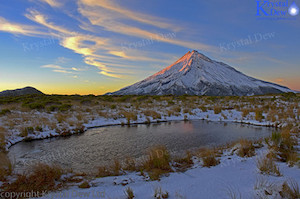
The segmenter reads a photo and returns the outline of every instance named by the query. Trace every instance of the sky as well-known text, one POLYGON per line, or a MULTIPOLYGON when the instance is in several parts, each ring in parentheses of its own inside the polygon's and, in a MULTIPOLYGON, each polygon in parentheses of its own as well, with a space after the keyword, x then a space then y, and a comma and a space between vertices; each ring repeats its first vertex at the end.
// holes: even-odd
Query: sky
POLYGON ((279 14, 286 11, 293 4, 300 5, 300 0, 291 1, 287 0, 281 1, 271 0, 266 4, 257 0, 192 0, 186 1, 162 0, 151 0, 147 1, 137 0, 0 0, 0 90, 21 88, 27 86, 32 86, 48 94, 93 94, 98 95, 118 90, 143 79, 157 72, 170 65, 189 51, 195 50, 215 60, 225 62, 240 71, 250 76, 283 85, 300 92, 300 15, 279 14))

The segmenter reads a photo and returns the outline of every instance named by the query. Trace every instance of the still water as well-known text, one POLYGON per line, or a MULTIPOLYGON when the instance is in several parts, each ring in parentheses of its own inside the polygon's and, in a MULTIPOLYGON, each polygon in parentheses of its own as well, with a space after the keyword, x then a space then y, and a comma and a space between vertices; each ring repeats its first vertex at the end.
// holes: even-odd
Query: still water
POLYGON ((189 122, 178 121, 146 125, 117 126, 103 127, 90 129, 83 134, 79 135, 75 135, 65 138, 54 138, 29 142, 22 142, 12 146, 9 150, 9 157, 14 163, 17 171, 22 171, 30 165, 40 162, 59 165, 64 168, 68 169, 72 168, 74 171, 91 172, 96 170, 98 166, 108 164, 116 159, 123 160, 128 156, 135 158, 140 158, 146 155, 147 149, 157 145, 164 145, 173 153, 181 153, 187 150, 192 150, 200 147, 221 145, 244 138, 247 139, 257 139, 265 137, 271 134, 273 128, 255 126, 235 123, 213 122, 209 122, 202 120, 187 121, 189 122))

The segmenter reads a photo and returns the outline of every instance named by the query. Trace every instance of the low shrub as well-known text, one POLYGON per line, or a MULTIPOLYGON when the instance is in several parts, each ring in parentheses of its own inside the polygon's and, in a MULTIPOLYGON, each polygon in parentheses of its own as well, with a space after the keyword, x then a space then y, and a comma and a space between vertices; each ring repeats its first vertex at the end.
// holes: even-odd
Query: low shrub
POLYGON ((12 112, 8 109, 2 109, 0 112, 0 116, 2 116, 10 113, 12 112))
POLYGON ((58 110, 62 112, 64 112, 69 110, 73 107, 72 106, 71 104, 62 104, 62 105, 58 107, 58 110))

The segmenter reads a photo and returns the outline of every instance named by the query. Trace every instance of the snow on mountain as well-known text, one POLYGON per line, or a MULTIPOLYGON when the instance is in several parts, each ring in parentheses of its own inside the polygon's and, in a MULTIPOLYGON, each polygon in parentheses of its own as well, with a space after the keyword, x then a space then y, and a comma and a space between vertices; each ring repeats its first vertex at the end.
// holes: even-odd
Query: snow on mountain
POLYGON ((224 63, 212 60, 204 55, 194 50, 191 53, 190 51, 177 61, 159 72, 139 82, 115 92, 107 94, 118 95, 165 95, 169 94, 178 95, 188 94, 191 95, 205 95, 228 96, 236 95, 238 96, 288 92, 295 92, 283 86, 250 77, 236 70, 232 67, 224 63))

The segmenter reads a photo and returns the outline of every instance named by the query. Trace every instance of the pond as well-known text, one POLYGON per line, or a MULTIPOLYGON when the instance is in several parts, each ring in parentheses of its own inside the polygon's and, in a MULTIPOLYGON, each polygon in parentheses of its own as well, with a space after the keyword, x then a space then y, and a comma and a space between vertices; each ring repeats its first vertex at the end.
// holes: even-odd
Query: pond
POLYGON ((80 135, 73 135, 69 137, 62 137, 18 143, 10 148, 8 154, 10 158, 14 163, 16 171, 21 171, 38 162, 43 162, 49 164, 56 164, 64 168, 68 169, 72 168, 75 172, 94 172, 99 166, 108 164, 117 159, 123 161, 126 157, 141 158, 147 154, 147 149, 157 145, 164 145, 173 153, 182 153, 187 150, 192 150, 201 147, 207 147, 216 146, 236 141, 242 138, 256 140, 268 136, 272 133, 273 128, 234 123, 216 122, 210 122, 202 120, 194 120, 190 121, 177 121, 160 123, 147 125, 143 124, 127 126, 114 126, 93 128, 80 135))

